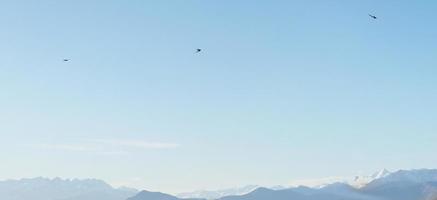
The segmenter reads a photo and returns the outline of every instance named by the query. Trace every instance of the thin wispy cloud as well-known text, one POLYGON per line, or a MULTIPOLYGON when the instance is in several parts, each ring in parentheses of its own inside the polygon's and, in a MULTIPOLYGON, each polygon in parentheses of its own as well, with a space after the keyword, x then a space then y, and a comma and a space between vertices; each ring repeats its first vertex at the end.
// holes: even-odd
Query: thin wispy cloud
POLYGON ((134 152, 142 151, 147 150, 155 150, 172 149, 180 147, 180 144, 175 143, 155 142, 146 141, 142 140, 124 139, 90 139, 88 140, 84 140, 67 143, 42 143, 30 145, 35 148, 42 149, 59 151, 78 152, 92 153, 96 154, 105 155, 122 155, 134 152))
POLYGON ((180 145, 176 143, 172 143, 154 142, 145 141, 137 140, 126 140, 106 139, 98 139, 94 140, 91 141, 93 141, 100 144, 116 146, 123 147, 135 148, 148 149, 171 149, 179 147, 180 145))
POLYGON ((80 152, 87 152, 94 151, 98 150, 94 147, 85 145, 75 144, 34 144, 36 145, 31 145, 32 147, 44 149, 53 150, 73 151, 80 152))

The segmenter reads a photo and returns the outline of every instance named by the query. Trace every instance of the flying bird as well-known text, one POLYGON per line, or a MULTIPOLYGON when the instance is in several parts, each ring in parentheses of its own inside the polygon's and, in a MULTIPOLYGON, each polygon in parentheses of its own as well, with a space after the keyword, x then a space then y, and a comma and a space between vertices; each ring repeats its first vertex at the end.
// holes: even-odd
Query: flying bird
POLYGON ((70 61, 70 59, 63 59, 64 62, 66 62, 70 61))
POLYGON ((369 14, 370 17, 374 19, 376 19, 378 18, 374 15, 369 14))
POLYGON ((196 53, 200 53, 202 50, 203 49, 196 49, 196 53))

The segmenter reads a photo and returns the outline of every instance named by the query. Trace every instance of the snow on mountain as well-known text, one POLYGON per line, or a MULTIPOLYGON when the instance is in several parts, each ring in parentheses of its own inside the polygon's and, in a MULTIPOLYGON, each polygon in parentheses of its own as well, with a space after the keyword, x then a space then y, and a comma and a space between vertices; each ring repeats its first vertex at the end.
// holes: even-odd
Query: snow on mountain
POLYGON ((383 178, 391 174, 392 173, 385 169, 383 169, 369 176, 355 176, 353 180, 348 182, 350 185, 355 187, 358 188, 364 187, 364 186, 373 181, 378 179, 383 178))
POLYGON ((370 175, 362 175, 347 177, 329 177, 317 179, 313 179, 297 180, 290 182, 289 187, 295 187, 304 186, 312 188, 322 188, 328 185, 330 185, 336 183, 344 183, 352 186, 356 188, 360 188, 366 185, 374 180, 382 178, 392 173, 385 169, 383 169, 370 175))

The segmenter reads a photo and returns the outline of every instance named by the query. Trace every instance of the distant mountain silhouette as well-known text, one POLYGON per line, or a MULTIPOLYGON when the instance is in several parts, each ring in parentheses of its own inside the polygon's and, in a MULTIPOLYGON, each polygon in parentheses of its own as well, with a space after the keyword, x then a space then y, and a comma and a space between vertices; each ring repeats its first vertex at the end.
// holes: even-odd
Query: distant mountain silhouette
POLYGON ((126 188, 114 189, 109 185, 102 181, 94 179, 78 180, 79 179, 69 180, 65 180, 58 178, 53 179, 41 178, 34 178, 32 179, 11 180, 5 181, 0 181, 0 199, 3 200, 125 200, 129 197, 135 195, 138 191, 134 189, 126 188))
POLYGON ((130 200, 179 200, 179 198, 166 194, 158 192, 141 191, 141 192, 135 196, 127 199, 130 200))

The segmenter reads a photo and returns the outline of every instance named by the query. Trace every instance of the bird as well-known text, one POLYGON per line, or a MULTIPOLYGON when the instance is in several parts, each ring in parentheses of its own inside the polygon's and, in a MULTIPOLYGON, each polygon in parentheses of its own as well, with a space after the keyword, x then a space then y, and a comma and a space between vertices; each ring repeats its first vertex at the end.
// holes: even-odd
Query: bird
POLYGON ((374 19, 376 19, 378 18, 374 15, 369 14, 370 17, 374 19))
POLYGON ((203 49, 198 49, 200 48, 196 49, 196 53, 200 53, 202 50, 203 49))
POLYGON ((63 59, 64 62, 66 62, 70 61, 70 59, 63 59))

